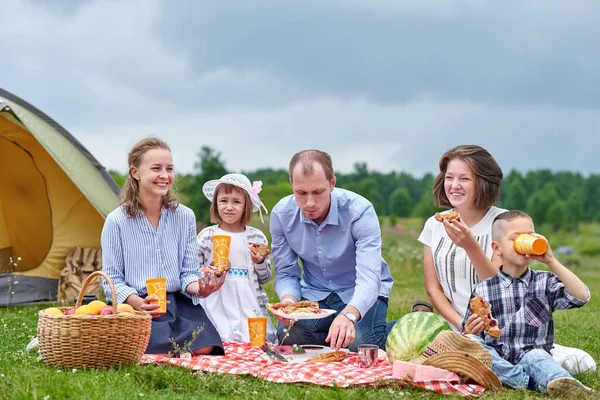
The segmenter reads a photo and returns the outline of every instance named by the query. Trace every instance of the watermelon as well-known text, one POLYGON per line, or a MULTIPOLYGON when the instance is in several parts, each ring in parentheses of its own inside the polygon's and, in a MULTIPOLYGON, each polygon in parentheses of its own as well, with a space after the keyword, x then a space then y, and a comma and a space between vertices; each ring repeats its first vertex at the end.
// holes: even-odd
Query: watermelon
POLYGON ((392 363, 396 360, 410 361, 420 356, 431 341, 443 330, 449 330, 451 329, 447 321, 437 314, 429 312, 413 312, 405 315, 394 324, 386 340, 386 349, 388 360, 392 363))

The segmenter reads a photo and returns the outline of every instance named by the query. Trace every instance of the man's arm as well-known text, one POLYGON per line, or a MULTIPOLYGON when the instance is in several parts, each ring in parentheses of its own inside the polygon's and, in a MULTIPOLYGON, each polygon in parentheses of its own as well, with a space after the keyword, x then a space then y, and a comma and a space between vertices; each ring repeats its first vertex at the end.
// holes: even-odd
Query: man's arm
MULTIPOLYGON (((381 233, 378 220, 373 206, 369 205, 359 217, 352 223, 351 232, 355 241, 356 251, 356 276, 354 293, 348 304, 342 311, 354 314, 358 322, 375 303, 379 294, 381 283, 381 265, 382 261, 381 250, 381 233)), ((330 343, 331 347, 338 350, 342 347, 346 347, 354 341, 356 332, 354 325, 346 316, 340 313, 331 324, 328 335, 325 341, 330 343)))
POLYGON ((280 300, 289 299, 295 302, 301 298, 300 271, 297 254, 291 248, 284 234, 278 214, 274 211, 271 215, 270 222, 270 230, 272 238, 271 248, 275 266, 275 277, 274 286, 280 300))
POLYGON ((353 306, 360 314, 356 316, 360 319, 375 303, 379 294, 381 283, 381 267, 382 262, 381 247, 381 232, 378 220, 373 206, 369 205, 358 219, 353 222, 352 229, 352 233, 356 246, 356 277, 354 293, 347 306, 353 306))

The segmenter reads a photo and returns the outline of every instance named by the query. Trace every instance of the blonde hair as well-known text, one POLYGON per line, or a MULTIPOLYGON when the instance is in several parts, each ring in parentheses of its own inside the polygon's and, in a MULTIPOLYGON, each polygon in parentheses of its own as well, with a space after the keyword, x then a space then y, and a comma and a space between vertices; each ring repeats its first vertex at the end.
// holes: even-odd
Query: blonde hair
POLYGON ((218 199, 220 194, 229 194, 234 193, 243 194, 245 203, 243 212, 240 221, 243 226, 248 226, 252 218, 253 208, 253 204, 247 191, 235 185, 224 183, 220 183, 216 187, 210 209, 210 219, 213 224, 221 224, 223 221, 218 212, 218 199))
MULTIPOLYGON (((128 163, 129 169, 126 181, 121 191, 121 203, 130 217, 134 217, 143 211, 143 207, 139 200, 139 182, 132 175, 132 169, 140 167, 143 157, 148 151, 156 149, 162 149, 171 152, 171 150, 167 143, 157 138, 147 138, 136 143, 130 151, 128 157, 128 163)), ((172 210, 176 209, 179 204, 177 196, 172 187, 162 199, 162 206, 172 210)))

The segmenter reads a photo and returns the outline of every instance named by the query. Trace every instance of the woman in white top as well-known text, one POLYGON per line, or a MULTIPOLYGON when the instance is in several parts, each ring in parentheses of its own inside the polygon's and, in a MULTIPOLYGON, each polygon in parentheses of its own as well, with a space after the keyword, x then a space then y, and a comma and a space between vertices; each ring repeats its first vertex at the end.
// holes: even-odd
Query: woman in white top
MULTIPOLYGON (((455 330, 460 330, 463 318, 467 309, 471 293, 478 282, 497 274, 502 261, 498 258, 494 258, 491 246, 491 227, 495 217, 506 210, 494 206, 498 199, 503 175, 499 165, 487 150, 477 145, 461 145, 451 149, 442 155, 439 164, 440 172, 434 181, 433 194, 436 206, 451 208, 459 213, 460 219, 448 222, 444 218, 441 223, 433 216, 428 219, 418 240, 424 245, 424 270, 426 290, 431 303, 455 330)), ((596 369, 596 363, 590 355, 582 350, 554 344, 552 354, 554 359, 572 374, 576 374, 596 369)), ((478 329, 482 327, 483 321, 473 313, 467 322, 478 329)))
POLYGON ((461 219, 438 222, 434 216, 428 219, 418 241, 424 244, 424 269, 426 290, 431 303, 455 329, 460 329, 462 321, 471 293, 478 282, 496 274, 500 265, 499 259, 494 259, 491 247, 491 227, 494 217, 505 210, 493 206, 498 200, 503 174, 498 164, 488 151, 479 146, 469 145, 461 145, 450 150, 441 157, 439 164, 440 172, 434 182, 433 191, 434 201, 438 207, 448 207, 459 213, 461 219))

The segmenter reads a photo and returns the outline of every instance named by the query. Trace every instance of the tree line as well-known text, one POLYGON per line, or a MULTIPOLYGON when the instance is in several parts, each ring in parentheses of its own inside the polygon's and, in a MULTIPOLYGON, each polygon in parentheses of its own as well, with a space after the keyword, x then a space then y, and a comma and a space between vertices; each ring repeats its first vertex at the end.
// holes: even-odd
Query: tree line
MULTIPOLYGON (((545 230, 558 231, 575 231, 580 222, 600 222, 600 175, 594 174, 585 177, 579 173, 567 172, 554 172, 544 169, 522 173, 515 170, 505 173, 498 206, 509 209, 521 209, 531 215, 537 226, 543 226, 545 230)), ((434 175, 429 173, 419 178, 403 172, 382 173, 369 170, 366 163, 359 163, 354 164, 354 170, 350 173, 336 173, 337 181, 336 186, 350 190, 360 194, 372 202, 379 216, 428 218, 439 210, 433 203, 432 190, 434 175)), ((209 147, 202 147, 197 156, 193 174, 181 174, 176 177, 175 188, 183 203, 193 209, 199 222, 208 224, 210 203, 202 194, 201 188, 206 181, 219 178, 226 173, 239 171, 228 171, 220 153, 209 147)), ((288 178, 288 170, 267 168, 254 171, 241 171, 252 181, 263 181, 263 190, 259 195, 269 210, 283 197, 292 193, 288 178)), ((111 176, 121 187, 127 175, 114 171, 110 171, 111 176)))

